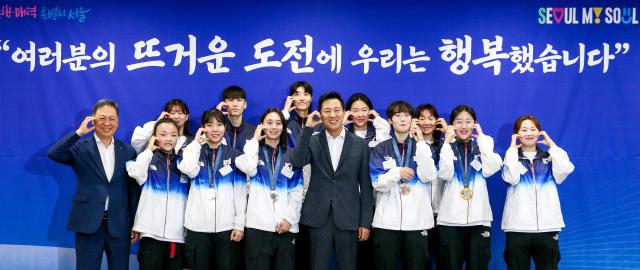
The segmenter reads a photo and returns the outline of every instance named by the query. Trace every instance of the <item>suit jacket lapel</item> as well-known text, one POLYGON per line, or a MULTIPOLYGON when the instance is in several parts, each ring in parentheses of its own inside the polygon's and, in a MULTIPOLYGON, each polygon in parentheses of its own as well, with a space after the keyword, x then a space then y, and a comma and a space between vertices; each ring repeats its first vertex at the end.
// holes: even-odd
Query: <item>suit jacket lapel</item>
POLYGON ((112 181, 117 178, 116 175, 125 170, 125 169, 121 167, 126 165, 124 164, 127 162, 125 154, 126 154, 125 149, 122 143, 114 138, 114 161, 114 170, 112 178, 112 181))
POLYGON ((320 132, 322 133, 318 134, 319 136, 321 148, 328 163, 329 167, 331 170, 332 173, 333 171, 333 166, 331 160, 330 152, 328 146, 328 142, 326 136, 327 136, 325 132, 320 132))
POLYGON ((103 166, 100 154, 95 137, 91 137, 93 138, 88 139, 89 143, 89 149, 91 158, 95 164, 95 167, 97 171, 97 174, 101 176, 102 180, 108 182, 108 180, 106 176, 104 166, 103 166))
POLYGON ((348 151, 344 151, 350 149, 353 137, 352 139, 351 137, 353 134, 349 132, 345 132, 345 136, 342 151, 340 157, 338 166, 337 167, 336 172, 341 169, 342 166, 347 155, 348 151))

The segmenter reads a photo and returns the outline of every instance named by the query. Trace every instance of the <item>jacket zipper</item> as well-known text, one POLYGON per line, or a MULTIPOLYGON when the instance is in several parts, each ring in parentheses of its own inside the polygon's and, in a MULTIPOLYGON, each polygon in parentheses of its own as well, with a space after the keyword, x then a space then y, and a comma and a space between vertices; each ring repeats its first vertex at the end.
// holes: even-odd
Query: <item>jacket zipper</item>
POLYGON ((167 178, 166 182, 167 182, 166 194, 165 207, 164 227, 163 228, 163 238, 166 238, 166 227, 168 211, 168 205, 170 186, 169 188, 170 180, 170 158, 171 154, 167 154, 166 164, 167 178))
POLYGON ((537 196, 537 181, 536 181, 534 165, 533 161, 531 159, 530 164, 531 172, 533 180, 534 188, 535 201, 536 215, 536 220, 537 230, 540 230, 539 225, 538 209, 537 196))
MULTIPOLYGON (((464 143, 465 150, 464 148, 465 157, 465 161, 464 159, 465 165, 464 170, 465 176, 467 176, 468 170, 468 161, 467 150, 468 150, 467 146, 467 142, 464 143)), ((466 223, 467 225, 469 222, 470 204, 470 200, 466 200, 467 204, 467 208, 466 223)))
POLYGON ((400 192, 400 230, 399 228, 400 232, 402 230, 403 216, 403 206, 402 195, 400 192))
POLYGON ((233 145, 234 149, 236 147, 236 143, 237 129, 238 128, 234 127, 234 132, 233 141, 233 145))

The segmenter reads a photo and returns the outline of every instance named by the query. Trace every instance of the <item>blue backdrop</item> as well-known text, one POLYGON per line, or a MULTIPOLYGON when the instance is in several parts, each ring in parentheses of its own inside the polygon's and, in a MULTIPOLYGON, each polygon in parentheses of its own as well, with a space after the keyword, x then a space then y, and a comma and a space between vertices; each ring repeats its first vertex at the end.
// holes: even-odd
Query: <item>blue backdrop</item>
MULTIPOLYGON (((46 150, 63 135, 76 129, 97 99, 110 98, 120 102, 120 127, 115 137, 128 142, 135 126, 156 118, 167 100, 178 96, 190 105, 192 121, 197 122, 202 111, 219 103, 221 89, 234 83, 248 90, 247 118, 254 123, 264 108, 283 105, 288 86, 295 80, 308 80, 314 87, 315 97, 328 90, 338 90, 346 97, 355 92, 367 93, 380 113, 392 100, 403 99, 415 104, 433 102, 444 116, 457 104, 466 103, 475 108, 484 131, 495 139, 497 153, 504 154, 509 143, 513 120, 523 113, 536 115, 552 138, 568 152, 577 170, 558 188, 567 227, 560 235, 561 269, 640 269, 640 152, 639 135, 640 35, 636 1, 529 1, 474 1, 449 3, 398 1, 351 2, 347 1, 251 1, 247 2, 175 1, 0 1, 0 92, 6 124, 0 133, 0 269, 66 269, 73 265, 73 234, 64 229, 76 183, 71 170, 47 159, 46 150)), ((502 257, 504 235, 499 228, 507 185, 496 175, 489 180, 490 198, 494 215, 490 269, 505 269, 502 257)))

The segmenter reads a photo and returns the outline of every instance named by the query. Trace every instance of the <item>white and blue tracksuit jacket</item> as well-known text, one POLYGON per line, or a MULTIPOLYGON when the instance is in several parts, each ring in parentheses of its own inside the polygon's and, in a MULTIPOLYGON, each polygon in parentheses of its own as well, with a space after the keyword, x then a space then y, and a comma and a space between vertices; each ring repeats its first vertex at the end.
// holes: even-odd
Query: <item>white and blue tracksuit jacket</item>
POLYGON ((239 127, 234 127, 227 116, 224 117, 226 128, 224 138, 226 144, 240 152, 242 151, 245 143, 252 138, 255 132, 256 126, 247 122, 243 119, 239 127))
POLYGON ((184 217, 189 187, 188 177, 180 172, 177 167, 177 163, 181 161, 181 157, 172 153, 166 153, 160 150, 153 152, 147 148, 137 156, 136 160, 127 162, 127 169, 129 176, 135 179, 142 187, 142 191, 135 217, 133 230, 141 233, 142 237, 150 237, 162 241, 184 243, 184 217))
POLYGON ((557 188, 557 184, 561 184, 574 169, 574 167, 565 151, 555 146, 550 148, 548 152, 538 148, 535 156, 532 161, 524 156, 521 149, 511 147, 507 151, 504 159, 503 180, 509 184, 506 198, 502 222, 502 229, 507 232, 543 232, 560 231, 565 225, 563 219, 557 188))
POLYGON ((236 149, 221 143, 213 160, 214 152, 207 144, 201 145, 195 140, 183 150, 183 160, 178 166, 179 170, 191 178, 191 187, 188 198, 186 209, 184 226, 188 229, 196 232, 215 233, 235 229, 243 231, 245 223, 246 199, 246 175, 235 167, 235 159, 242 154, 236 149), (210 197, 211 191, 215 191, 215 197, 210 197))
POLYGON ((440 155, 438 176, 439 180, 445 181, 437 222, 438 225, 453 226, 490 226, 493 219, 487 188, 486 179, 499 171, 502 165, 502 158, 493 151, 494 144, 492 138, 487 135, 480 135, 476 141, 457 141, 453 143, 444 143, 440 151, 440 155), (464 187, 464 175, 465 167, 467 168, 469 187, 473 192, 472 199, 468 201, 462 198, 461 193, 464 187), (465 151, 467 157, 465 166, 465 151))
MULTIPOLYGON (((431 204, 434 215, 437 215, 439 211, 439 208, 442 197, 442 193, 444 189, 445 181, 439 180, 436 176, 435 180, 431 181, 430 188, 431 204)), ((436 165, 436 170, 438 170, 440 151, 442 144, 442 139, 434 142, 426 142, 429 144, 432 154, 432 156, 436 165)))
POLYGON ((298 225, 303 197, 303 179, 302 170, 291 168, 291 149, 279 147, 277 151, 276 165, 275 185, 271 187, 272 157, 275 148, 264 144, 259 144, 255 138, 247 142, 244 147, 244 155, 236 159, 236 166, 250 176, 250 185, 247 209, 246 227, 274 233, 277 225, 284 220, 288 221, 291 225, 290 232, 295 233, 299 231, 298 225), (275 201, 271 198, 272 188, 276 195, 275 201))
POLYGON ((430 148, 425 141, 416 142, 413 138, 407 137, 404 149, 409 155, 403 158, 409 162, 401 165, 402 146, 398 146, 398 155, 393 147, 396 143, 395 136, 380 143, 371 151, 369 164, 372 184, 377 193, 376 206, 372 227, 390 230, 410 231, 430 229, 434 226, 433 214, 431 204, 429 183, 436 178, 436 171, 430 148), (413 179, 405 182, 401 181, 399 172, 401 167, 411 167, 415 173, 413 179), (401 183, 407 183, 411 191, 405 195, 401 194, 401 183), (412 149, 408 150, 410 144, 412 149))

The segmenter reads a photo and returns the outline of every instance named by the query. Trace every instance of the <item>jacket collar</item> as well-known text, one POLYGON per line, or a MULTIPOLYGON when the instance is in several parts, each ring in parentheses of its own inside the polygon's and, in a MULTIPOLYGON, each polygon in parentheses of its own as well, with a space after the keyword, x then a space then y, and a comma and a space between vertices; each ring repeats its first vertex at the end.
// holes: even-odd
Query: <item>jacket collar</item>
POLYGON ((224 121, 225 119, 225 124, 227 129, 236 128, 239 133, 243 131, 247 126, 247 124, 243 116, 242 122, 241 122, 240 126, 236 127, 234 127, 228 117, 229 116, 225 116, 224 121))
MULTIPOLYGON (((541 147, 536 146, 536 154, 534 158, 534 159, 547 158, 549 157, 549 153, 540 148, 541 147)), ((522 148, 518 148, 518 155, 519 159, 528 159, 524 156, 522 148)))

